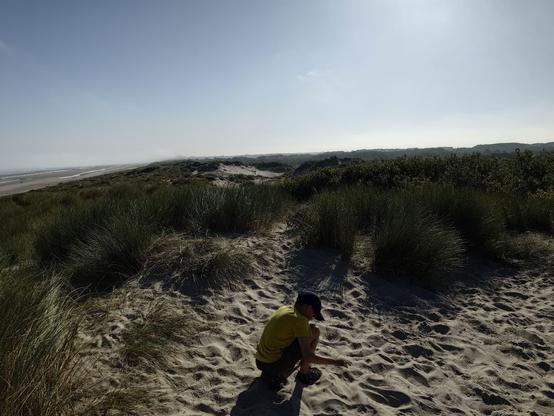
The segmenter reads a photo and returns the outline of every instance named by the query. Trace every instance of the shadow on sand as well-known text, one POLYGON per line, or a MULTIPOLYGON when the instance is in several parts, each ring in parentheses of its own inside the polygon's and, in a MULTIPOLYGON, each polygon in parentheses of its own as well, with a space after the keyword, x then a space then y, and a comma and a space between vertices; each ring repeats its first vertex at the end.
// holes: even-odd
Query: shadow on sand
POLYGON ((346 278, 348 271, 348 263, 342 261, 336 251, 317 248, 312 248, 306 247, 298 250, 294 253, 290 260, 289 266, 295 275, 297 284, 297 291, 310 290, 321 293, 324 292, 341 296, 347 286, 346 278))
POLYGON ((287 394, 283 392, 277 392, 270 389, 267 386, 260 378, 255 378, 246 390, 240 393, 234 406, 230 413, 231 416, 262 415, 291 416, 297 416, 300 414, 301 400, 304 386, 300 383, 296 383, 290 398, 286 398, 287 394))

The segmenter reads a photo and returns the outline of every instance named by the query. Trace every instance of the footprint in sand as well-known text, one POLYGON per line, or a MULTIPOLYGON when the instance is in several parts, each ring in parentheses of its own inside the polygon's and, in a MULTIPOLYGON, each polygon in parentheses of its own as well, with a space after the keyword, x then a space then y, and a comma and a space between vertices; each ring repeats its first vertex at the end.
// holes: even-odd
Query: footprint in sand
POLYGON ((424 357, 429 358, 433 356, 433 351, 429 349, 419 345, 413 344, 409 345, 407 345, 403 347, 403 349, 415 358, 424 357))
POLYGON ((392 407, 397 408, 406 405, 411 402, 411 398, 403 392, 395 390, 380 389, 376 388, 373 388, 366 393, 372 398, 372 399, 379 403, 392 407))
POLYGON ((436 324, 431 327, 432 330, 436 332, 444 335, 448 333, 450 331, 450 327, 448 325, 442 324, 436 324))

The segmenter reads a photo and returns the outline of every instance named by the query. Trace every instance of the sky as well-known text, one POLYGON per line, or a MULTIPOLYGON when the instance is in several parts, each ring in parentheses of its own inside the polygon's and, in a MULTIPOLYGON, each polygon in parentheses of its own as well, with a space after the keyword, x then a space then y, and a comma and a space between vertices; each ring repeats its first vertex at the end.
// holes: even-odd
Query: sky
POLYGON ((0 0, 0 169, 30 168, 106 164, 156 160, 180 156, 203 156, 442 146, 464 147, 487 143, 517 141, 526 143, 554 141, 554 1, 525 0, 200 0, 196 1, 88 0, 0 0))

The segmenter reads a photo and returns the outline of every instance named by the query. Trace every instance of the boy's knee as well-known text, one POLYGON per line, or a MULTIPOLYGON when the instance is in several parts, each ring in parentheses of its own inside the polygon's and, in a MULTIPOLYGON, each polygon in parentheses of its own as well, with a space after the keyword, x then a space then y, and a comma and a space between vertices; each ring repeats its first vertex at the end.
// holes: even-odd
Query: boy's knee
POLYGON ((318 339, 320 335, 320 331, 315 324, 310 324, 311 334, 312 332, 312 337, 318 339))

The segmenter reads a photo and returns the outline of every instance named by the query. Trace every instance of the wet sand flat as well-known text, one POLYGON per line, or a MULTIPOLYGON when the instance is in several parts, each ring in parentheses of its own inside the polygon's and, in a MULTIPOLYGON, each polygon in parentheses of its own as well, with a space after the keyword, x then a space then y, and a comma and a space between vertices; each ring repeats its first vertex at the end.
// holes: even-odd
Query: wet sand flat
POLYGON ((48 170, 44 170, 0 175, 0 196, 25 192, 31 190, 38 189, 64 182, 88 178, 114 172, 136 168, 141 165, 111 165, 107 166, 65 168, 48 170))

